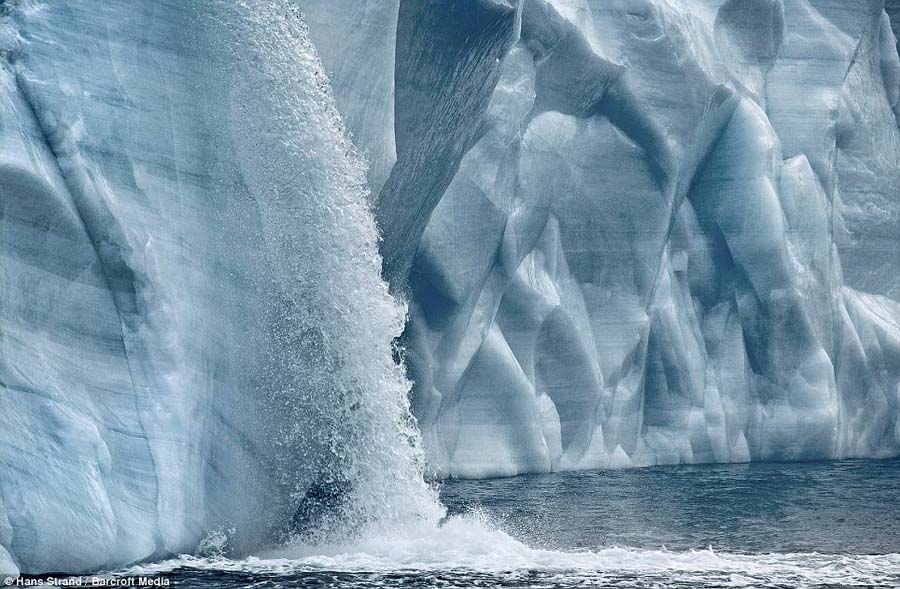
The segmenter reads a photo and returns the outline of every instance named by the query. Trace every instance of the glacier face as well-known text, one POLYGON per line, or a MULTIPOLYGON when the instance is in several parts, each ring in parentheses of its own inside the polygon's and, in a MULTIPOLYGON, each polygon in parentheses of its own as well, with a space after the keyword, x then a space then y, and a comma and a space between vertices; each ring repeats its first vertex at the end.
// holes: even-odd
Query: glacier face
POLYGON ((425 40, 443 36, 462 10, 454 3, 433 3, 415 28, 405 28, 401 4, 395 97, 398 161, 380 199, 387 276, 408 293, 412 315, 405 335, 416 410, 432 470, 440 476, 479 477, 567 469, 681 463, 896 455, 900 449, 900 291, 900 137, 898 133, 897 6, 876 1, 800 0, 526 0, 470 4, 466 44, 449 66, 431 58, 425 40), (409 82, 407 69, 434 83, 409 82), (433 148, 436 131, 452 148, 433 148), (418 46, 418 57, 404 54, 404 46, 418 46), (421 220, 421 208, 434 207, 426 223, 421 220), (442 112, 453 112, 451 123, 436 120, 442 112), (419 222, 392 222, 405 214, 419 222))
POLYGON ((282 538, 323 478, 346 490, 338 520, 389 520, 436 509, 422 481, 419 442, 408 415, 406 380, 390 355, 405 318, 378 276, 379 268, 410 307, 402 340, 428 467, 438 476, 480 477, 555 470, 678 463, 897 455, 900 451, 900 60, 896 51, 900 4, 887 0, 298 0, 308 32, 290 2, 267 0, 175 2, 0 1, 0 237, 3 247, 0 347, 0 572, 85 571, 194 549, 207 532, 234 529, 231 544, 239 552, 282 538), (344 132, 370 163, 366 172, 344 132))
POLYGON ((0 574, 90 571, 193 550, 208 532, 227 533, 237 553, 286 538, 300 508, 327 531, 329 514, 316 513, 317 483, 332 480, 343 496, 333 515, 344 525, 426 513, 437 505, 424 481, 408 406, 408 382, 392 355, 392 339, 402 332, 405 314, 381 279, 378 234, 368 203, 365 166, 348 140, 334 102, 349 95, 332 91, 296 8, 280 2, 24 2, 0 4, 2 52, 0 111, 0 233, 3 245, 0 322, 0 574), (389 498, 405 496, 402 507, 389 498))

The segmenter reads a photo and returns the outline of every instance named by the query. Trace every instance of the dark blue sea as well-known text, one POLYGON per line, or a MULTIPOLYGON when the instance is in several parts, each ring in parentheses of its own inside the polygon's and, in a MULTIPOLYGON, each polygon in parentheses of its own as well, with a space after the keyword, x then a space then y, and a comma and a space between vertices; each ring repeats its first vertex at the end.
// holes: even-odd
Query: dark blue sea
POLYGON ((900 460, 686 466, 528 476, 488 481, 448 481, 440 489, 449 515, 440 526, 413 526, 341 546, 284 548, 252 559, 234 560, 187 557, 163 563, 133 568, 119 575, 140 575, 178 587, 627 587, 644 588, 697 587, 900 587, 900 460))

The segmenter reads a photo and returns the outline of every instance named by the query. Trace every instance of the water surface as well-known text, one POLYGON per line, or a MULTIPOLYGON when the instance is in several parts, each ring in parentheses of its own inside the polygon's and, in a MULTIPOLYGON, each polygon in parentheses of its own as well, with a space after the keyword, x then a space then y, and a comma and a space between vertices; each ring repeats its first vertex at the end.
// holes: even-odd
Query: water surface
POLYGON ((440 490, 450 516, 440 527, 420 525, 338 546, 285 548, 257 558, 238 561, 186 558, 127 571, 132 574, 160 575, 179 587, 622 587, 900 587, 900 461, 867 461, 662 467, 643 469, 527 476, 489 481, 448 481, 440 490))
POLYGON ((702 549, 742 553, 811 552, 842 554, 880 554, 900 552, 900 460, 682 466, 544 475, 482 481, 461 481, 444 484, 442 498, 453 514, 473 509, 484 509, 505 529, 530 545, 558 549, 594 549, 613 545, 677 550, 702 549))

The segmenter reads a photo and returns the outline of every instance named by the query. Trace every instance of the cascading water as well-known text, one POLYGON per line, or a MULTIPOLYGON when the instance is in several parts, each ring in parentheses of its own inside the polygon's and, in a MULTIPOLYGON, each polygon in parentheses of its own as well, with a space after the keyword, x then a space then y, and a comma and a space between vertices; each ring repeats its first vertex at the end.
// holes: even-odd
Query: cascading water
POLYGON ((266 392, 268 409, 282 425, 277 444, 288 457, 279 466, 285 479, 295 478, 293 498, 299 506, 288 529, 301 527, 305 541, 395 529, 399 525, 424 521, 437 522, 443 513, 435 492, 423 481, 424 459, 417 428, 409 409, 409 382, 393 357, 392 342, 403 330, 406 309, 390 295, 379 271, 378 232, 369 205, 365 163, 348 140, 323 69, 298 10, 289 3, 259 0, 212 3, 209 36, 219 49, 220 80, 229 87, 225 140, 232 144, 247 190, 258 206, 272 294, 270 335, 286 359, 277 366, 278 376, 266 392))
MULTIPOLYGON (((287 0, 204 0, 168 3, 127 1, 0 2, 0 110, 3 264, 0 316, 0 391, 4 416, 18 423, 0 432, 0 573, 89 572, 156 560, 200 548, 217 557, 184 557, 128 571, 203 577, 210 571, 332 584, 384 585, 403 573, 412 584, 468 585, 479 575, 485 585, 569 584, 790 586, 826 583, 897 584, 900 571, 888 512, 878 553, 815 554, 816 542, 770 554, 720 554, 691 544, 660 551, 652 517, 677 521, 690 497, 672 503, 642 488, 615 497, 641 513, 633 522, 648 549, 611 548, 564 496, 603 497, 604 481, 547 477, 538 481, 537 508, 520 491, 535 480, 511 480, 497 519, 474 515, 465 503, 450 516, 424 478, 424 454, 408 400, 410 386, 392 348, 407 315, 380 277, 379 237, 366 184, 365 166, 342 125, 327 77, 298 10, 287 0), (567 544, 546 533, 551 519, 586 536, 567 544)), ((726 484, 750 499, 747 518, 755 524, 796 508, 780 484, 773 484, 775 500, 760 508, 743 486, 726 484)), ((892 497, 893 479, 882 472, 877 498, 892 497)), ((490 14, 511 14, 512 3, 490 1, 490 14)), ((408 2, 406 18, 428 10, 408 2)), ((691 475, 717 483, 712 470, 691 475)), ((507 413, 484 407, 478 417, 507 413)), ((475 436, 478 451, 493 441, 475 436)))

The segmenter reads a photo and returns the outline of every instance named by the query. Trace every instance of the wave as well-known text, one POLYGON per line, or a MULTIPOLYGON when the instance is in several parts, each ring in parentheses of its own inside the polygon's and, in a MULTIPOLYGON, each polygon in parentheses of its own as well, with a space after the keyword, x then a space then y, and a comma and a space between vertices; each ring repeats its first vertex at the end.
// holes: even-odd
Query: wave
POLYGON ((489 584, 506 585, 540 583, 563 584, 626 583, 630 586, 698 585, 739 587, 844 585, 849 586, 896 586, 900 581, 900 554, 864 555, 804 553, 740 554, 705 550, 677 551, 611 547, 589 551, 564 551, 533 548, 492 527, 478 516, 451 517, 438 527, 422 524, 396 530, 390 535, 371 535, 349 544, 308 546, 298 544, 274 550, 241 560, 185 556, 156 564, 134 567, 123 574, 168 574, 180 571, 213 571, 282 577, 313 575, 324 572, 340 572, 375 579, 386 575, 449 580, 487 579, 489 584))

